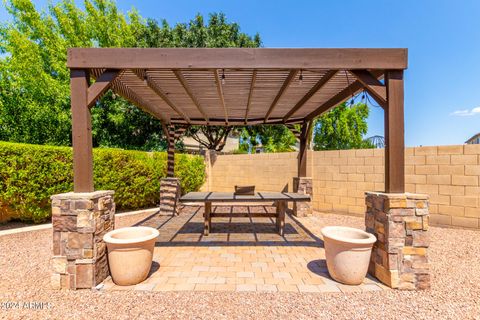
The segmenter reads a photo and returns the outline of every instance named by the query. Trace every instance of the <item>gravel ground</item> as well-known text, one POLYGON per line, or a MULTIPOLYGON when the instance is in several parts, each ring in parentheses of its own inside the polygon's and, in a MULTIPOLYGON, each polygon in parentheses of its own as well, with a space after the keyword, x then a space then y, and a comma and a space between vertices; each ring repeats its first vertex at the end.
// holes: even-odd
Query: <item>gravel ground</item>
MULTIPOLYGON (((51 230, 37 231, 0 237, 0 318, 11 319, 20 318, 24 319, 47 318, 58 319, 67 317, 73 319, 111 318, 122 319, 145 319, 154 317, 158 319, 231 319, 286 318, 364 319, 480 319, 480 231, 439 228, 431 227, 432 242, 429 255, 432 266, 432 289, 424 292, 410 292, 391 290, 364 293, 334 294, 266 293, 152 292, 114 291, 56 291, 49 289, 49 262, 51 246, 51 230), (24 304, 29 302, 48 303, 43 309, 34 309, 24 304)), ((345 225, 363 227, 363 218, 337 215, 325 215, 320 218, 327 224, 345 225)))

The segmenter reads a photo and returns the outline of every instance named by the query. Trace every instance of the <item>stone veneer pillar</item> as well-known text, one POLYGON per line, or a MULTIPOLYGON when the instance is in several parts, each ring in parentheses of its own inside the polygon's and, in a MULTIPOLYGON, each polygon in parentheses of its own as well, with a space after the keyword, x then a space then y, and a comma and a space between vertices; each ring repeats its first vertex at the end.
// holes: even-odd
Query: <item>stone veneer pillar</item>
POLYGON ((394 194, 371 192, 365 192, 367 210, 365 219, 366 231, 375 235, 378 239, 373 248, 369 269, 369 273, 391 288, 411 290, 426 289, 430 288, 430 273, 427 253, 429 245, 428 229, 429 219, 428 196, 420 194, 394 194))
POLYGON ((160 184, 160 214, 177 215, 179 214, 177 203, 178 205, 178 200, 180 196, 181 192, 180 180, 177 178, 162 178, 160 184))
POLYGON ((51 277, 51 284, 54 289, 69 289, 92 288, 102 282, 109 274, 107 261, 106 246, 103 240, 103 235, 114 229, 114 221, 115 207, 113 191, 96 191, 87 193, 65 193, 52 196, 53 255, 51 262, 53 273, 51 277))
MULTIPOLYGON (((306 194, 313 196, 312 187, 312 177, 293 177, 293 190, 295 193, 306 194)), ((312 215, 313 210, 312 209, 312 202, 293 202, 293 214, 298 217, 304 217, 312 215)))

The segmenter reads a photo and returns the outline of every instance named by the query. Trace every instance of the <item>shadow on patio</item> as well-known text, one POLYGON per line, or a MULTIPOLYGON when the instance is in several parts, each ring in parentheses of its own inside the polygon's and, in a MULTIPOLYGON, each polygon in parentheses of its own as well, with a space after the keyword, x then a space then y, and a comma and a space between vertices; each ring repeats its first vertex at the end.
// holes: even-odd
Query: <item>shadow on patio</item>
MULTIPOLYGON (((203 236, 203 206, 181 206, 180 215, 175 217, 167 216, 153 215, 136 224, 156 228, 161 232, 156 246, 302 246, 323 247, 323 241, 307 228, 297 219, 290 214, 287 214, 284 235, 280 236, 275 227, 275 222, 273 218, 240 217, 222 218, 213 218, 212 223, 212 233, 208 236, 203 236)), ((266 205, 245 206, 237 205, 222 205, 211 208, 215 212, 226 212, 238 214, 275 212, 275 207, 266 205)))
MULTIPOLYGON (((135 286, 125 287, 116 286, 109 278, 104 283, 104 289, 111 290, 183 291, 256 291, 275 292, 279 291, 292 292, 341 292, 381 290, 385 288, 375 280, 367 278, 361 286, 346 286, 333 281, 328 274, 322 240, 318 237, 321 226, 317 217, 297 218, 287 213, 285 233, 283 237, 277 233, 274 220, 270 218, 253 218, 247 217, 217 218, 212 220, 212 231, 209 236, 203 236, 203 206, 181 206, 180 215, 173 217, 154 214, 136 224, 158 228, 160 232, 154 253, 152 270, 145 281, 135 286)), ((272 206, 236 206, 223 205, 212 208, 218 212, 231 211, 237 214, 275 210, 272 206)))

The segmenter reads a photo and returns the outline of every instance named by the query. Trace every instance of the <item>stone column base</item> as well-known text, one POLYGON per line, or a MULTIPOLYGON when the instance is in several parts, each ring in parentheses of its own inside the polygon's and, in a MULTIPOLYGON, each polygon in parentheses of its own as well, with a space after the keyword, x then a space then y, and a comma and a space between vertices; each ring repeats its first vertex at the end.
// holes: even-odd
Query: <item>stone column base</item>
MULTIPOLYGON (((293 177, 293 192, 303 194, 307 194, 311 197, 313 196, 312 187, 312 177, 293 177)), ((312 203, 310 202, 293 202, 293 215, 299 217, 304 217, 313 215, 312 203)))
POLYGON ((179 213, 177 203, 178 205, 178 200, 180 196, 181 192, 180 180, 177 178, 162 178, 160 185, 160 214, 169 215, 178 215, 179 213))
POLYGON ((109 274, 106 246, 103 240, 103 235, 114 229, 114 220, 115 208, 113 191, 96 191, 89 193, 71 193, 58 194, 51 197, 52 205, 53 249, 53 255, 51 262, 53 273, 51 277, 51 284, 54 289, 69 289, 92 288, 102 282, 109 274))
POLYGON ((367 209, 365 218, 366 230, 378 237, 373 249, 369 269, 369 273, 391 288, 409 290, 430 289, 430 272, 427 254, 429 243, 428 230, 429 220, 428 195, 404 193, 406 194, 394 194, 371 192, 365 192, 367 209))

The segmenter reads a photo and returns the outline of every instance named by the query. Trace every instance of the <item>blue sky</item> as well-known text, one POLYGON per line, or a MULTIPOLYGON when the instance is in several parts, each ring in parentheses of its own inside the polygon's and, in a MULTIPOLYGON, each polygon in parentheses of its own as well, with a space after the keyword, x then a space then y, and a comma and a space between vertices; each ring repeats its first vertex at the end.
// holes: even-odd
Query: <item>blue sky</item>
MULTIPOLYGON (((230 21, 239 23, 243 31, 251 34, 260 33, 265 47, 404 47, 409 49, 409 67, 405 75, 405 137, 407 146, 460 144, 480 130, 480 0, 451 1, 437 0, 378 0, 294 1, 278 0, 274 1, 244 0, 206 0, 202 1, 186 0, 165 1, 153 0, 134 1, 130 0, 121 0, 117 3, 122 10, 129 10, 134 5, 143 16, 159 20, 165 18, 171 24, 188 21, 197 13, 224 12, 230 21)), ((383 110, 372 107, 368 135, 383 135, 383 110)), ((8 19, 5 10, 0 8, 0 21, 8 19)), ((47 1, 34 1, 38 7, 44 7, 47 1)))

